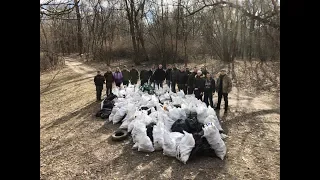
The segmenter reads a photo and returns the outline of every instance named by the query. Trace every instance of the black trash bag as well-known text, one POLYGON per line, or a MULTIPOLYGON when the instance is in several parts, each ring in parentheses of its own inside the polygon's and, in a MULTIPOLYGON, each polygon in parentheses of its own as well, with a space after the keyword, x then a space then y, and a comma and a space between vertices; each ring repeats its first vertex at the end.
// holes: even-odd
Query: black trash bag
POLYGON ((177 108, 181 108, 181 105, 179 104, 174 104, 176 105, 172 105, 177 108))
POLYGON ((96 113, 97 114, 94 116, 98 117, 102 117, 100 118, 104 119, 108 118, 111 113, 112 109, 106 108, 104 108, 100 110, 96 113))
POLYGON ((191 117, 193 118, 187 118, 185 121, 185 122, 188 127, 190 131, 189 133, 193 133, 200 132, 202 129, 203 124, 198 122, 197 118, 195 117, 191 117))
POLYGON ((140 110, 148 110, 150 108, 146 107, 140 107, 140 110))
POLYGON ((150 124, 146 126, 147 130, 147 135, 150 139, 153 144, 153 126, 157 124, 153 122, 151 123, 150 124))
POLYGON ((174 122, 171 128, 171 131, 174 132, 179 132, 183 134, 183 131, 185 131, 189 133, 191 132, 190 129, 186 123, 185 120, 181 119, 178 119, 178 120, 174 122))
POLYGON ((111 101, 116 98, 118 97, 112 93, 108 95, 105 100, 107 100, 111 101))
POLYGON ((188 160, 189 161, 193 159, 195 159, 195 157, 200 156, 217 157, 214 150, 210 147, 210 145, 206 139, 207 138, 203 137, 202 138, 203 132, 202 130, 201 132, 192 134, 194 139, 195 139, 195 146, 192 150, 188 160))
POLYGON ((114 101, 107 100, 103 102, 103 108, 107 108, 112 109, 114 106, 114 101))

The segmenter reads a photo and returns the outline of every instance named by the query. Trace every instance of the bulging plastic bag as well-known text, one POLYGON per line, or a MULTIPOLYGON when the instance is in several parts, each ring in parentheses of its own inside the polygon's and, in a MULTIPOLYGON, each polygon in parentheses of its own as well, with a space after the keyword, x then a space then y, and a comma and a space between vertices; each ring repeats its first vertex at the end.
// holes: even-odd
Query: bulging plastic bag
POLYGON ((161 150, 163 149, 164 139, 164 131, 165 131, 164 127, 164 123, 162 121, 158 121, 156 125, 153 128, 153 133, 154 145, 154 149, 157 150, 161 150))
POLYGON ((192 134, 189 133, 185 131, 183 131, 184 135, 181 139, 179 144, 177 146, 176 154, 176 158, 185 164, 188 160, 192 150, 195 146, 195 141, 192 134))
POLYGON ((138 151, 147 152, 153 152, 154 150, 154 148, 152 142, 148 136, 146 131, 147 131, 146 127, 143 123, 139 122, 137 122, 132 131, 132 136, 134 144, 135 143, 137 143, 138 147, 138 151))
POLYGON ((210 124, 205 124, 203 128, 204 133, 203 137, 205 137, 210 145, 212 149, 214 149, 215 152, 218 157, 222 160, 223 160, 226 154, 226 147, 224 142, 222 139, 218 129, 215 127, 214 123, 208 123, 210 124))
POLYGON ((126 115, 127 111, 127 106, 124 106, 122 107, 117 111, 113 117, 112 122, 113 120, 113 124, 115 124, 121 121, 124 116, 126 115))
POLYGON ((169 133, 166 129, 164 132, 164 139, 163 150, 163 154, 168 156, 175 157, 176 155, 176 147, 178 143, 179 143, 183 136, 183 134, 177 132, 173 132, 169 133))

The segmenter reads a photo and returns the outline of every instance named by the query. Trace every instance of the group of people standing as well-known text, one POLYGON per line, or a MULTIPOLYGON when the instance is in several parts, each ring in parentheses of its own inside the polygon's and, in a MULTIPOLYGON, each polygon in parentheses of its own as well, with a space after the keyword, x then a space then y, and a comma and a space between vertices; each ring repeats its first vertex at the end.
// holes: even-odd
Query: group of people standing
POLYGON ((114 82, 119 88, 121 84, 125 85, 129 85, 129 80, 133 85, 137 84, 139 77, 142 85, 146 83, 153 86, 162 87, 164 82, 171 88, 172 92, 176 93, 176 87, 178 87, 178 91, 183 90, 185 94, 194 94, 197 99, 204 101, 206 105, 216 109, 220 109, 221 101, 223 96, 225 104, 225 111, 229 110, 228 109, 228 95, 231 91, 232 87, 232 82, 226 73, 226 69, 222 69, 218 74, 218 78, 215 80, 213 75, 211 74, 203 67, 199 70, 196 66, 191 72, 188 67, 182 67, 178 69, 175 63, 172 68, 170 64, 165 71, 161 64, 156 68, 154 64, 150 70, 146 70, 145 64, 142 69, 139 73, 133 65, 131 70, 128 70, 125 65, 121 72, 118 66, 113 74, 110 67, 108 71, 102 76, 99 70, 96 76, 95 75, 94 81, 96 86, 97 96, 97 101, 100 101, 104 82, 106 85, 106 95, 112 94, 112 83, 114 82), (216 91, 218 94, 218 101, 215 107, 213 101, 213 96, 216 91))

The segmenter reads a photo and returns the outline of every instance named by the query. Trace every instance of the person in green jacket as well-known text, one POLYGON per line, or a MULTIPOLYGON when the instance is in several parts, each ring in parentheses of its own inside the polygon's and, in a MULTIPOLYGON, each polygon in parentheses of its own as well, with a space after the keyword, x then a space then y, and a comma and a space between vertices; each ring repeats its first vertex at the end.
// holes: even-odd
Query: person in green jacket
POLYGON ((130 71, 128 70, 126 65, 124 65, 123 68, 122 72, 123 78, 123 84, 124 86, 128 86, 130 77, 130 71))

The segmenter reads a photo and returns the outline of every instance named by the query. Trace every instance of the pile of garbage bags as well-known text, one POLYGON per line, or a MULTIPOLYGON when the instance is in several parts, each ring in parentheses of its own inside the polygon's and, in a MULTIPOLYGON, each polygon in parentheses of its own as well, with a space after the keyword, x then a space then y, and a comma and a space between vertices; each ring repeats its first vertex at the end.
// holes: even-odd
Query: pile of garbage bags
POLYGON ((156 88, 153 94, 149 94, 149 91, 143 91, 132 85, 126 87, 115 88, 111 91, 114 93, 105 98, 101 103, 101 109, 97 114, 100 112, 104 118, 108 117, 107 122, 111 122, 114 124, 121 123, 119 129, 126 129, 131 135, 134 144, 132 148, 143 152, 163 151, 163 155, 175 157, 185 164, 189 160, 198 155, 202 155, 215 156, 223 160, 226 154, 226 146, 223 140, 226 136, 223 131, 215 112, 211 107, 207 107, 205 103, 195 98, 194 95, 186 95, 181 91, 174 94, 167 85, 162 88, 156 88))

